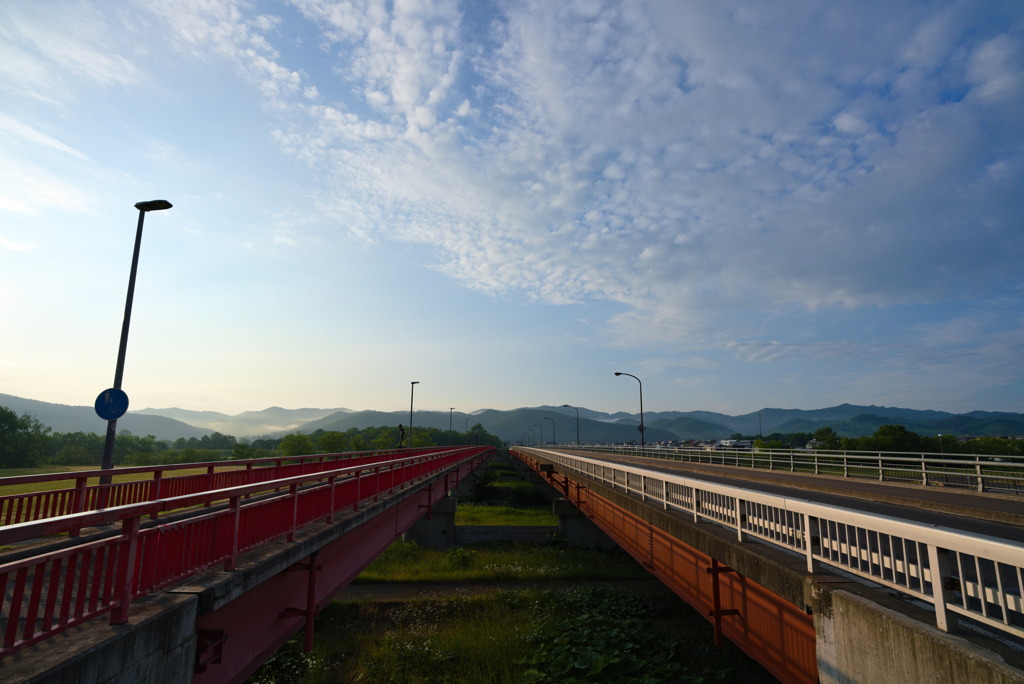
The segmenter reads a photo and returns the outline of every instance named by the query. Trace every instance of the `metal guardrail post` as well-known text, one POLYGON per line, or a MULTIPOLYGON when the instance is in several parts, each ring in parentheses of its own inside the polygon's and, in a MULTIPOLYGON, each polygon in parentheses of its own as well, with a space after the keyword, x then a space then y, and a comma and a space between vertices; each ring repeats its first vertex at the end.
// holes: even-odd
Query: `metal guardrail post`
POLYGON ((298 484, 293 484, 289 486, 289 493, 292 503, 292 513, 291 520, 287 537, 287 542, 294 542, 296 538, 296 532, 298 525, 298 484))
POLYGON ((232 530, 231 539, 231 549, 230 554, 224 565, 224 571, 231 571, 236 569, 237 559, 239 544, 241 502, 241 498, 237 496, 229 498, 229 508, 232 512, 231 519, 232 530))
POLYGON ((111 614, 110 623, 116 625, 126 623, 131 601, 132 591, 132 584, 135 578, 140 521, 140 516, 134 516, 122 521, 122 535, 125 540, 120 546, 117 567, 117 578, 118 584, 116 590, 117 596, 113 597, 115 605, 111 614))
POLYGON ((815 546, 820 552, 820 535, 816 535, 812 534, 812 529, 816 529, 818 525, 818 519, 813 517, 809 513, 803 514, 804 538, 805 553, 807 565, 807 572, 812 575, 821 571, 820 563, 815 557, 815 546), (816 545, 814 540, 818 540, 816 545))
MULTIPOLYGON (((151 482, 151 489, 150 500, 154 501, 159 499, 162 497, 163 473, 162 469, 154 472, 154 478, 151 482)), ((157 519, 158 513, 154 511, 151 515, 151 519, 157 519)))
POLYGON ((941 631, 948 632, 956 629, 957 623, 956 615, 947 610, 947 605, 952 597, 952 590, 947 584, 946 578, 951 578, 951 566, 948 551, 929 543, 927 547, 930 568, 932 596, 936 619, 936 625, 941 631))

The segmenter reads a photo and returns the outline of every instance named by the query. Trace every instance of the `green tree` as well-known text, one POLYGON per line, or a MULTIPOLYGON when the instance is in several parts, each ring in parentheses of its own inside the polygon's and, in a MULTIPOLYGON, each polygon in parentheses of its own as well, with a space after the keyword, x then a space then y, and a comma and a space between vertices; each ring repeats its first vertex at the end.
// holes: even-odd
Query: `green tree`
POLYGON ((400 438, 399 428, 383 427, 377 429, 376 433, 371 439, 371 446, 375 449, 388 449, 396 447, 400 438))
POLYGON ((312 454, 315 450, 314 442, 306 435, 297 433, 286 435, 277 446, 277 450, 284 455, 289 457, 312 454))
POLYGON ((344 433, 336 431, 327 431, 315 437, 318 450, 329 453, 341 453, 348 450, 349 441, 344 433))
POLYGON ((921 439, 919 435, 908 430, 902 425, 881 425, 868 440, 870 445, 868 449, 882 451, 900 451, 904 452, 921 450, 921 439))
POLYGON ((813 433, 812 437, 815 448, 834 450, 840 448, 840 440, 838 435, 832 427, 822 427, 813 433))
POLYGON ((69 433, 53 433, 50 438, 50 447, 47 461, 59 465, 92 465, 99 467, 101 462, 104 444, 104 436, 94 433, 79 432, 69 433))
POLYGON ((76 465, 83 465, 87 466, 92 465, 98 467, 98 458, 93 455, 85 446, 70 444, 61 447, 49 460, 52 464, 65 466, 76 465))
POLYGON ((37 464, 46 456, 48 449, 50 428, 45 426, 32 416, 25 414, 20 417, 12 410, 0 406, 0 467, 27 467, 37 464))
POLYGON ((235 437, 217 432, 211 434, 202 436, 197 446, 202 449, 225 450, 232 450, 237 442, 235 437))

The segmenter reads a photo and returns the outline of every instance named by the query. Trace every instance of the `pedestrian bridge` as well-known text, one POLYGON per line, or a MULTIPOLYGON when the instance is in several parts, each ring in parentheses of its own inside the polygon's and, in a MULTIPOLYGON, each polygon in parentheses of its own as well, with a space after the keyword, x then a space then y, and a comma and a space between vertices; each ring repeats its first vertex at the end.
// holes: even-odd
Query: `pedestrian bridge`
MULTIPOLYGON (((47 485, 48 491, 0 496, 0 584, 4 589, 0 680, 62 682, 240 682, 299 629, 311 644, 315 614, 396 538, 452 509, 446 500, 494 450, 489 447, 452 447, 161 467, 4 479, 0 485, 47 485)), ((969 493, 948 487, 896 486, 812 473, 805 476, 731 463, 686 463, 613 449, 513 448, 512 452, 564 497, 556 501, 568 526, 596 526, 707 617, 716 639, 728 637, 785 682, 1024 682, 1024 606, 1024 500, 1014 494, 981 492, 994 484, 968 478, 969 493)), ((1003 484, 1021 481, 1000 469, 1003 484)), ((992 475, 978 468, 976 479, 992 475)))

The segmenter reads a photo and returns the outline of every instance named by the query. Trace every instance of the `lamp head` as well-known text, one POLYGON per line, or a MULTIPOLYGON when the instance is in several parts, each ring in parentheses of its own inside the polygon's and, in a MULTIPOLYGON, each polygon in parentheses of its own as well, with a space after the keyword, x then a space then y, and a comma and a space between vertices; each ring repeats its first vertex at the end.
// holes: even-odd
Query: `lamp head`
POLYGON ((614 372, 615 377, 616 376, 620 376, 624 374, 620 372, 619 372, 614 372))
POLYGON ((134 205, 137 209, 143 212, 156 211, 169 209, 173 206, 170 202, 160 199, 149 201, 139 202, 134 205))

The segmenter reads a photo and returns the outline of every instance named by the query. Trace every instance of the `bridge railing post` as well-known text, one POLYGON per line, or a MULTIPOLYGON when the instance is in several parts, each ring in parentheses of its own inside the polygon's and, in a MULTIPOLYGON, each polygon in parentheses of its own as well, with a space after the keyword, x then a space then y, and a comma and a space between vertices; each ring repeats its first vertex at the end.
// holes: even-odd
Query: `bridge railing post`
POLYGON ((329 497, 329 503, 328 512, 326 519, 327 524, 333 524, 334 520, 336 487, 336 477, 331 475, 328 479, 328 485, 330 494, 329 497))
POLYGON ((124 540, 120 545, 116 574, 115 596, 111 596, 115 604, 112 611, 110 620, 111 624, 122 624, 127 620, 132 594, 132 585, 135 578, 135 574, 140 522, 140 516, 133 516, 122 521, 122 536, 124 540))
MULTIPOLYGON (((80 513, 84 511, 86 506, 86 499, 88 494, 87 489, 87 477, 83 476, 76 478, 76 485, 72 505, 72 513, 80 513)), ((69 537, 78 537, 81 529, 74 529, 69 532, 69 537)))
POLYGON ((817 518, 813 517, 809 514, 803 513, 804 541, 807 572, 810 574, 817 574, 820 570, 820 561, 814 557, 816 549, 820 554, 821 548, 821 539, 820 532, 817 528, 819 523, 817 518), (814 534, 817 530, 819 534, 814 534))
POLYGON ((927 544, 932 598, 935 611, 936 625, 941 631, 948 632, 957 628, 957 616, 947 610, 947 605, 953 597, 952 581, 947 583, 947 578, 954 580, 951 576, 951 566, 948 550, 940 548, 933 544, 927 544))
POLYGON ((298 485, 293 484, 289 486, 289 495, 292 505, 292 513, 291 520, 287 537, 288 542, 295 542, 295 535, 298 525, 298 485))
MULTIPOLYGON (((154 473, 154 477, 151 482, 150 501, 155 501, 161 498, 163 491, 163 470, 156 470, 154 473)), ((155 520, 158 516, 158 512, 154 511, 150 517, 155 520)))
POLYGON ((229 508, 232 512, 231 519, 232 530, 231 535, 231 548, 229 556, 224 565, 224 571, 230 571, 235 570, 239 545, 241 502, 241 497, 235 496, 229 499, 229 508))

